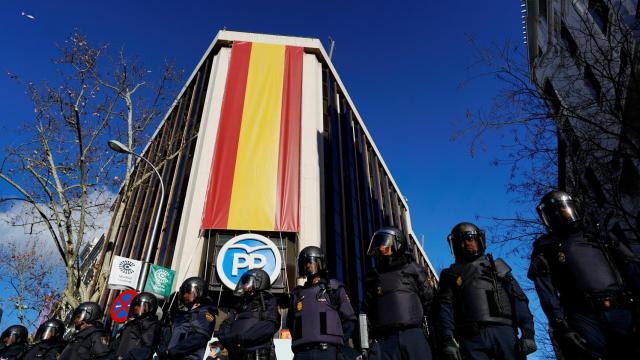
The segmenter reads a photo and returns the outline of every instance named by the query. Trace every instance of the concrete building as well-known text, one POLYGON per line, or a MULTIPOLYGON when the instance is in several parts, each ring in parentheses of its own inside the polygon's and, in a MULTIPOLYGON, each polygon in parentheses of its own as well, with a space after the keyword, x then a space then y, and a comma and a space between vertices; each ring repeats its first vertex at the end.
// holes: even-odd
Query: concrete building
POLYGON ((640 228, 640 108, 638 47, 640 36, 638 0, 524 0, 522 4, 525 41, 527 45, 530 78, 546 101, 549 115, 556 120, 558 161, 558 188, 583 196, 584 213, 600 222, 610 213, 614 214, 611 224, 615 229, 637 237, 640 228))
MULTIPOLYGON (((160 194, 157 180, 147 165, 139 161, 132 174, 132 186, 122 190, 114 207, 115 216, 107 235, 114 254, 139 260, 151 245, 154 263, 176 270, 174 289, 188 276, 203 276, 209 283, 212 294, 219 294, 250 267, 265 267, 272 276, 274 292, 286 292, 296 284, 296 256, 307 245, 321 246, 326 252, 331 275, 344 282, 349 289, 354 307, 359 308, 363 293, 363 275, 372 266, 366 252, 372 233, 381 226, 396 226, 405 232, 414 256, 435 279, 435 273, 413 230, 408 206, 331 61, 318 39, 220 31, 203 56, 142 154, 158 167, 166 186, 165 207, 157 209, 160 194), (162 227, 157 243, 147 242, 156 211, 161 211, 162 227)), ((101 303, 107 306, 119 292, 108 290, 102 294, 101 303)))

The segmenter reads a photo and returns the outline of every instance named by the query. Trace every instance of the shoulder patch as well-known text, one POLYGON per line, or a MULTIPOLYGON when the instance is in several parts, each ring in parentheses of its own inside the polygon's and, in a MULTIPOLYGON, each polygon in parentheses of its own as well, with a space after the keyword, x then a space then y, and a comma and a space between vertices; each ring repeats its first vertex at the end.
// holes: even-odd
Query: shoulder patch
POLYGON ((108 345, 108 338, 105 336, 100 336, 100 341, 104 346, 108 345))
POLYGON ((214 320, 215 319, 215 315, 208 311, 206 311, 205 314, 205 319, 210 322, 214 320))

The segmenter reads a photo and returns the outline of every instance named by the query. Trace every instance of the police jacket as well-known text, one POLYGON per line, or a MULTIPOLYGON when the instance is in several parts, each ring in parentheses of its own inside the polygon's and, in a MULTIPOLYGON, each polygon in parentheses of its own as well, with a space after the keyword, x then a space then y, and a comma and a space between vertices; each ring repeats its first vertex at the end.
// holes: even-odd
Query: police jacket
POLYGON ((22 359, 25 360, 57 360, 59 353, 60 355, 67 344, 65 341, 41 341, 33 346, 24 356, 22 359))
POLYGON ((445 337, 457 335, 464 336, 468 329, 479 326, 505 325, 519 328, 531 334, 534 333, 533 317, 528 307, 528 299, 511 273, 511 269, 501 258, 493 261, 491 254, 479 256, 468 261, 459 261, 442 271, 440 278, 440 287, 438 295, 439 303, 440 332, 445 337))
POLYGON ((349 338, 355 326, 356 316, 343 284, 334 279, 328 280, 321 278, 315 285, 307 281, 304 286, 298 286, 291 292, 291 302, 287 317, 287 326, 290 330, 292 335, 292 346, 294 350, 298 346, 309 344, 325 343, 337 345, 343 345, 345 340, 349 338))
POLYGON ((534 283, 544 312, 550 320, 561 320, 565 318, 565 312, 582 312, 587 311, 589 300, 600 296, 620 294, 638 281, 638 259, 626 246, 610 237, 586 232, 579 230, 571 233, 543 235, 534 242, 528 276, 534 283))
POLYGON ((280 315, 278 311, 277 302, 276 298, 270 293, 265 291, 251 296, 242 298, 236 309, 232 309, 229 313, 227 318, 221 325, 216 335, 220 341, 229 351, 233 358, 260 349, 271 348, 273 336, 278 330, 280 326, 280 315))
POLYGON ((69 342, 62 352, 59 360, 74 360, 97 359, 107 359, 110 355, 110 350, 108 344, 108 339, 103 329, 101 324, 88 327, 77 332, 69 342))
POLYGON ((421 326, 425 315, 429 313, 434 294, 433 288, 429 281, 426 271, 414 262, 410 262, 388 269, 377 269, 369 272, 365 278, 365 294, 363 302, 363 308, 370 320, 373 328, 373 335, 382 334, 391 331, 421 326))
POLYGON ((179 311, 173 315, 173 325, 171 329, 171 336, 167 348, 167 352, 170 359, 178 359, 201 360, 204 356, 205 348, 213 333, 215 325, 215 318, 218 310, 207 302, 195 308, 185 311, 179 311))
POLYGON ((22 356, 28 349, 27 345, 23 343, 24 344, 13 344, 7 347, 2 348, 0 351, 0 359, 15 360, 22 359, 22 356))
POLYGON ((121 360, 139 360, 152 359, 153 355, 157 349, 161 339, 161 324, 153 314, 152 316, 140 319, 133 319, 128 321, 121 330, 117 341, 116 352, 116 359, 121 360))

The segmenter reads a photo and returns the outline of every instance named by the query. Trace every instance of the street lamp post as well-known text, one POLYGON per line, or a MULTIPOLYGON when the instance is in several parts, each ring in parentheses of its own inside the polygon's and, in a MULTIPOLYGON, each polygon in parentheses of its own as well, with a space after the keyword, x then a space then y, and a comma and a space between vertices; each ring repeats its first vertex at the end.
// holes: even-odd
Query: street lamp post
POLYGON ((121 143, 115 140, 108 141, 108 146, 114 151, 125 154, 130 154, 145 161, 153 170, 159 179, 161 191, 161 196, 160 201, 155 218, 150 239, 151 241, 147 248, 147 250, 143 261, 143 265, 140 279, 137 286, 137 291, 143 291, 150 265, 153 247, 157 236, 161 212, 164 202, 165 189, 162 177, 156 167, 151 162, 141 155, 137 154, 121 143))

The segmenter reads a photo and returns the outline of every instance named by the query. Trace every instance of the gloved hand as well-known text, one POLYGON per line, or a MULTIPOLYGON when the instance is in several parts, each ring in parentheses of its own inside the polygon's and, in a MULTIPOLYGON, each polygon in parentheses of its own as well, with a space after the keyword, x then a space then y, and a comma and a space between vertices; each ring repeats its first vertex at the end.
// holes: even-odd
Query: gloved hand
POLYGON ((562 333, 560 337, 561 337, 561 341, 569 347, 573 349, 577 353, 585 353, 589 351, 586 346, 587 346, 587 341, 580 335, 576 332, 572 330, 569 330, 562 333))
POLYGON ((453 337, 446 337, 443 342, 443 356, 444 360, 462 360, 458 344, 453 337))
POLYGON ((537 346, 534 337, 534 330, 522 330, 522 335, 517 344, 519 353, 525 356, 531 354, 537 350, 537 346))

